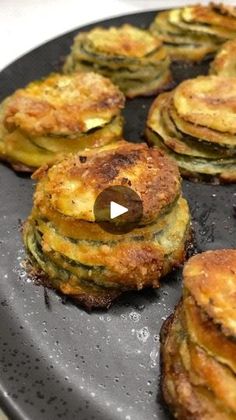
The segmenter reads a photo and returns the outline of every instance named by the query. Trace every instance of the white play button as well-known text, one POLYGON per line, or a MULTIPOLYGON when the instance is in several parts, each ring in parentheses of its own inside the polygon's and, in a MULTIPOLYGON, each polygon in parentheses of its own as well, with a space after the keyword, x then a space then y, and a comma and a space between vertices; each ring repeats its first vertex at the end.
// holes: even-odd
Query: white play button
POLYGON ((130 188, 122 185, 114 185, 103 190, 97 197, 94 204, 94 210, 93 208, 96 223, 105 231, 109 233, 122 235, 131 231, 137 227, 142 219, 143 211, 142 201, 137 193, 130 188))
POLYGON ((110 219, 113 219, 122 215, 128 212, 128 208, 125 207, 113 201, 111 201, 110 204, 110 219))

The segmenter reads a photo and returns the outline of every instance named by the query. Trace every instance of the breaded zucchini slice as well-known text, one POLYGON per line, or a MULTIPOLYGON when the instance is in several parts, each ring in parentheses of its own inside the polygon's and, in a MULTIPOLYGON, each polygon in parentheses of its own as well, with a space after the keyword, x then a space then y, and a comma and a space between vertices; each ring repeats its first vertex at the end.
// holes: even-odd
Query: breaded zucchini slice
POLYGON ((217 132, 209 129, 205 127, 195 126, 193 124, 187 123, 179 117, 173 104, 173 94, 172 92, 159 95, 153 103, 149 113, 148 122, 148 126, 161 137, 166 145, 175 152, 185 155, 195 157, 200 157, 210 159, 220 159, 235 156, 236 152, 235 142, 236 138, 232 135, 225 138, 217 132))
POLYGON ((212 154, 219 153, 219 157, 230 156, 235 156, 236 152, 236 140, 235 135, 225 132, 222 136, 222 132, 215 130, 205 126, 199 125, 189 122, 182 118, 180 116, 174 106, 173 101, 171 101, 169 112, 171 118, 178 132, 184 133, 185 137, 188 136, 197 139, 201 142, 201 146, 208 147, 210 149, 212 154))
POLYGON ((23 165, 32 170, 44 164, 50 164, 68 153, 75 153, 86 148, 93 148, 102 146, 121 138, 123 126, 123 120, 121 116, 121 110, 124 105, 124 96, 112 82, 99 74, 79 72, 73 75, 67 75, 53 74, 42 80, 31 83, 24 88, 18 90, 3 102, 0 114, 1 157, 15 166, 23 165))
POLYGON ((174 159, 177 163, 179 167, 181 173, 183 177, 197 181, 203 181, 215 184, 222 183, 236 183, 236 166, 235 159, 228 161, 224 159, 215 160, 211 159, 212 160, 201 158, 193 157, 174 152, 173 150, 166 146, 164 142, 160 136, 153 131, 148 128, 147 127, 146 134, 149 144, 155 146, 174 159))
POLYGON ((236 79, 229 79, 225 80, 216 76, 200 76, 200 77, 182 82, 178 87, 171 92, 159 95, 153 103, 148 114, 146 134, 149 144, 156 146, 174 158, 178 164, 182 175, 199 180, 203 179, 212 182, 236 182, 236 137, 232 124, 234 112, 233 97, 230 92, 232 87, 232 95, 236 79))
POLYGON ((104 54, 111 57, 116 56, 122 59, 127 57, 127 61, 135 59, 141 59, 153 53, 153 51, 158 50, 162 45, 161 41, 153 37, 143 29, 137 28, 129 24, 125 24, 119 28, 115 27, 106 28, 100 27, 96 27, 87 33, 86 40, 90 49, 93 53, 104 54))
POLYGON ((196 125, 204 126, 223 133, 236 134, 235 104, 236 84, 236 78, 226 78, 218 76, 199 76, 199 77, 182 82, 175 90, 173 98, 173 102, 176 110, 181 118, 196 125))
POLYGON ((175 163, 158 150, 150 149, 144 144, 136 144, 127 142, 123 140, 98 149, 84 152, 81 159, 79 155, 69 156, 50 169, 41 167, 34 177, 40 179, 35 196, 35 203, 37 207, 46 200, 55 212, 80 220, 91 222, 95 222, 93 208, 96 198, 100 192, 112 185, 127 185, 137 192, 143 202, 143 214, 140 222, 140 226, 155 222, 176 200, 181 192, 181 181, 178 169, 175 163))
POLYGON ((162 39, 168 50, 171 56, 172 60, 201 61, 206 57, 215 53, 219 48, 222 43, 229 39, 235 38, 236 32, 236 25, 235 8, 230 8, 223 6, 218 6, 213 3, 208 5, 200 5, 198 4, 181 8, 165 11, 158 14, 150 27, 151 32, 162 39))
POLYGON ((233 37, 233 35, 236 31, 236 19, 235 8, 230 9, 226 7, 222 3, 222 7, 220 8, 211 3, 208 7, 201 5, 196 5, 183 8, 182 13, 182 18, 184 22, 191 24, 201 25, 202 23, 204 26, 204 30, 209 30, 214 31, 218 37, 222 32, 220 31, 227 31, 222 33, 226 33, 227 37, 229 36, 233 37), (232 14, 230 13, 232 10, 232 14))
POLYGON ((163 325, 161 332, 161 386, 164 399, 168 406, 174 417, 181 420, 185 419, 208 420, 212 419, 217 420, 235 420, 235 413, 231 410, 219 399, 215 395, 209 387, 199 382, 195 376, 193 379, 193 372, 189 370, 191 361, 186 356, 186 351, 184 355, 183 348, 186 349, 186 333, 183 326, 182 306, 180 302, 173 315, 168 318, 163 325))
POLYGON ((211 319, 214 324, 219 326, 224 335, 233 339, 236 337, 236 315, 235 302, 236 280, 236 250, 228 250, 208 251, 195 256, 185 265, 183 273, 185 290, 192 296, 196 303, 211 319))
POLYGON ((159 286, 160 277, 166 274, 183 262, 187 245, 190 238, 190 214, 186 200, 181 197, 181 186, 179 172, 174 162, 157 150, 150 149, 144 144, 134 144, 121 141, 96 150, 87 151, 80 155, 72 155, 51 167, 46 166, 39 169, 34 176, 38 181, 34 198, 34 205, 30 216, 24 226, 23 233, 24 241, 32 266, 41 276, 46 278, 46 283, 63 293, 73 297, 82 296, 79 301, 85 305, 93 306, 93 296, 96 291, 96 306, 99 306, 99 290, 101 290, 101 307, 109 305, 114 298, 124 291, 159 286), (113 185, 127 185, 137 193, 142 201, 143 213, 140 223, 133 231, 120 235, 105 232, 96 222, 93 211, 94 202, 98 194, 106 188, 113 185), (105 298, 106 290, 108 294, 107 302, 105 298))
POLYGON ((192 342, 196 343, 210 355, 223 364, 227 366, 236 374, 236 361, 235 357, 236 351, 236 345, 235 340, 225 336, 217 325, 213 324, 210 318, 205 311, 201 309, 191 295, 185 291, 183 305, 185 324, 185 328, 187 328, 189 336, 192 342))
POLYGON ((89 32, 81 32, 76 36, 69 55, 66 60, 64 67, 64 73, 70 73, 79 70, 89 71, 94 70, 112 79, 128 97, 132 97, 140 95, 149 95, 168 87, 171 81, 171 76, 169 68, 169 60, 168 55, 160 39, 151 35, 149 32, 127 24, 117 28, 115 27, 106 28, 100 27, 96 27, 89 32))
POLYGON ((182 341, 180 348, 180 355, 185 368, 188 372, 192 385, 202 386, 208 388, 213 394, 215 399, 220 401, 225 410, 230 412, 236 416, 236 378, 234 373, 227 367, 220 363, 213 357, 207 354, 200 346, 193 343, 187 339, 182 341))
MULTIPOLYGON (((170 212, 163 216, 161 220, 148 226, 141 228, 137 228, 128 235, 122 236, 108 235, 105 231, 101 240, 89 239, 89 226, 87 226, 87 239, 75 239, 76 229, 74 235, 64 236, 59 231, 57 226, 44 219, 35 219, 35 215, 30 222, 36 235, 38 236, 40 244, 44 254, 51 260, 56 260, 57 264, 65 267, 79 278, 83 278, 92 281, 96 284, 109 287, 121 287, 123 290, 141 288, 144 286, 142 273, 144 269, 142 265, 136 267, 135 256, 141 258, 141 251, 146 249, 146 254, 151 253, 154 262, 154 255, 159 258, 162 272, 166 274, 171 270, 173 266, 178 266, 184 259, 186 243, 189 237, 190 218, 188 206, 184 199, 180 198, 177 203, 170 212), (129 269, 131 265, 135 265, 135 273, 129 269)), ((144 277, 146 287, 158 284, 158 273, 156 273, 155 267, 149 266, 149 278, 144 277)))
POLYGON ((210 55, 214 54, 217 51, 219 44, 214 36, 204 33, 200 33, 181 29, 172 23, 170 21, 170 11, 159 12, 149 29, 153 35, 161 38, 170 56, 172 61, 192 61, 196 62, 201 61, 210 55))
POLYGON ((225 43, 217 54, 210 67, 210 73, 214 75, 217 75, 227 77, 236 77, 236 61, 235 57, 236 53, 236 40, 234 39, 225 43))
POLYGON ((224 41, 230 38, 233 38, 236 34, 236 20, 233 18, 224 17, 218 14, 206 6, 196 5, 170 11, 169 18, 170 23, 176 26, 182 30, 186 30, 196 32, 202 34, 209 34, 215 36, 224 41))
POLYGON ((236 283, 235 272, 236 250, 228 250, 208 251, 194 256, 185 264, 183 272, 183 296, 174 313, 163 325, 161 335, 162 371, 162 389, 164 398, 175 417, 181 419, 185 418, 204 419, 235 419, 236 415, 235 341, 236 325, 235 289, 236 283))

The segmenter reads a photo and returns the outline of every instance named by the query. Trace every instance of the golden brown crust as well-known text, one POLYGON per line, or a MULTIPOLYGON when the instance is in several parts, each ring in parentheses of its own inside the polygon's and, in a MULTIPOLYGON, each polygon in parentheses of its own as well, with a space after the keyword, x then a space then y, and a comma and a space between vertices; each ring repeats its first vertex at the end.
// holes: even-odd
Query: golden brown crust
POLYGON ((78 155, 64 160, 60 163, 48 170, 42 169, 34 175, 34 178, 42 178, 42 173, 46 174, 46 182, 40 184, 35 197, 35 202, 36 206, 40 205, 40 201, 44 199, 40 190, 43 184, 43 194, 46 194, 52 208, 64 214, 81 220, 94 221, 93 206, 96 198, 99 193, 109 186, 116 185, 126 185, 131 187, 141 198, 143 205, 143 216, 140 223, 145 224, 155 221, 165 208, 175 201, 180 192, 180 179, 178 170, 175 163, 158 150, 150 149, 144 144, 134 144, 123 141, 121 141, 101 149, 96 152, 91 151, 83 154, 86 159, 82 163, 78 155), (83 206, 79 200, 79 197, 87 197, 83 206), (66 179, 63 178, 66 172, 66 179))
POLYGON ((183 271, 184 281, 184 286, 193 297, 197 304, 207 313, 209 317, 213 319, 214 323, 219 324, 225 335, 229 336, 236 337, 236 324, 235 307, 236 285, 236 250, 230 250, 208 251, 197 255, 191 258, 186 264, 183 271))
POLYGON ((147 31, 134 26, 125 24, 124 26, 107 28, 101 27, 96 27, 88 32, 80 32, 75 38, 70 53, 65 62, 63 69, 65 73, 77 72, 77 70, 90 71, 93 69, 97 72, 109 78, 120 87, 127 97, 132 98, 137 96, 150 95, 153 93, 167 88, 171 81, 170 62, 169 57, 166 50, 163 46, 161 40, 147 31))
POLYGON ((209 388, 214 395, 215 399, 221 401, 222 407, 225 407, 225 409, 236 413, 236 379, 234 373, 227 367, 220 363, 213 357, 208 355, 203 349, 189 341, 183 340, 180 347, 180 354, 185 368, 188 372, 191 383, 197 386, 203 386, 209 388))
MULTIPOLYGON (((215 142, 217 146, 224 146, 224 138, 221 134, 207 128, 188 123, 179 117, 173 105, 173 99, 174 91, 172 91, 158 96, 154 101, 149 111, 147 122, 148 127, 161 136, 164 142, 170 149, 179 154, 195 157, 200 157, 208 159, 219 159, 235 155, 236 153, 233 148, 221 147, 217 148, 210 144, 215 142)), ((226 141, 228 146, 230 144, 236 146, 236 136, 227 136, 226 141)))
POLYGON ((170 93, 170 102, 171 104, 169 109, 170 115, 174 122, 175 122, 176 126, 180 131, 197 139, 200 141, 207 142, 210 146, 212 143, 212 153, 215 152, 214 146, 218 146, 222 148, 220 148, 220 152, 226 156, 232 156, 236 154, 235 150, 236 146, 236 139, 235 135, 227 133, 222 134, 222 132, 217 131, 207 127, 191 123, 184 119, 179 116, 173 104, 173 95, 174 94, 170 93))
POLYGON ((72 299, 81 297, 80 301, 86 306, 105 307, 120 294, 128 290, 138 290, 144 287, 159 287, 160 277, 168 273, 181 263, 185 257, 189 236, 189 215, 187 203, 184 199, 180 198, 175 210, 170 212, 169 223, 154 227, 145 237, 145 229, 141 228, 142 234, 138 232, 132 236, 124 236, 110 242, 104 231, 102 240, 89 241, 89 230, 85 240, 77 241, 72 239, 70 233, 66 230, 64 236, 57 224, 52 224, 50 217, 47 223, 40 220, 40 214, 33 213, 24 225, 23 231, 24 241, 33 265, 44 285, 49 285, 72 299), (96 267, 103 269, 96 272, 96 267))
POLYGON ((110 245, 109 242, 104 244, 99 244, 95 247, 91 247, 91 243, 73 244, 66 239, 58 237, 58 235, 46 232, 43 232, 42 243, 42 251, 49 259, 58 263, 55 252, 73 261, 77 261, 89 267, 106 267, 106 273, 103 274, 103 282, 111 288, 117 285, 123 290, 130 289, 141 289, 144 287, 159 287, 159 279, 163 271, 164 257, 163 249, 157 244, 145 240, 140 242, 130 241, 120 241, 114 245, 110 245))
POLYGON ((181 320, 182 316, 181 314, 182 308, 180 303, 176 309, 174 315, 167 319, 162 327, 161 338, 161 352, 162 368, 161 385, 164 398, 175 418, 182 420, 188 419, 191 420, 232 420, 235 418, 233 413, 228 413, 224 406, 214 398, 214 396, 209 388, 199 384, 197 385, 192 383, 188 369, 188 360, 183 360, 180 353, 185 339, 185 335, 182 329, 181 320))
POLYGON ((228 16, 236 18, 236 8, 235 6, 222 3, 220 3, 210 2, 211 8, 216 11, 220 13, 220 14, 224 16, 228 16))
POLYGON ((185 31, 178 28, 170 22, 170 11, 168 10, 163 12, 158 13, 154 21, 150 26, 150 30, 154 35, 159 36, 162 40, 170 56, 173 61, 190 61, 197 62, 206 59, 218 49, 215 39, 211 39, 208 35, 202 33, 198 35, 192 31, 186 29, 185 31))
MULTIPOLYGON (((180 169, 181 175, 194 181, 202 181, 214 184, 223 184, 236 182, 236 136, 228 133, 221 133, 206 127, 188 122, 179 116, 173 102, 173 98, 176 90, 159 95, 154 101, 149 110, 147 121, 146 136, 149 144, 156 147, 173 158, 177 163, 180 169)), ((191 114, 194 114, 194 109, 189 107, 191 114)), ((201 91, 198 95, 201 96, 201 91)))
POLYGON ((221 250, 217 251, 208 251, 193 257, 185 264, 183 272, 184 288, 183 298, 176 308, 174 314, 164 323, 161 334, 162 378, 162 389, 165 400, 175 417, 182 420, 186 419, 201 420, 234 420, 236 416, 236 391, 235 360, 236 349, 235 344, 235 329, 236 315, 235 298, 236 250, 221 250))
POLYGON ((192 32, 196 35, 201 36, 202 34, 209 37, 210 40, 220 43, 227 39, 233 38, 235 35, 235 20, 231 18, 227 21, 227 17, 225 20, 225 26, 223 23, 224 18, 222 19, 221 15, 217 14, 207 6, 202 6, 188 6, 181 9, 170 10, 169 21, 180 30, 191 34, 192 32), (195 13, 195 8, 198 12, 200 20, 197 20, 195 13), (214 22, 212 18, 219 21, 217 26, 214 22), (203 22, 204 18, 206 20, 208 19, 213 21, 211 22, 203 22), (229 29, 230 21, 232 22, 232 28, 229 29))
POLYGON ((78 136, 74 138, 51 136, 50 135, 31 138, 30 139, 18 129, 9 134, 5 134, 0 149, 0 159, 1 159, 9 163, 16 172, 34 172, 36 168, 46 164, 51 165, 65 156, 72 153, 82 153, 84 149, 90 150, 88 149, 98 148, 117 141, 122 138, 123 126, 123 119, 121 116, 117 116, 109 123, 104 126, 78 136))
POLYGON ((162 44, 161 40, 153 36, 145 30, 140 29, 128 24, 126 24, 119 27, 109 27, 111 28, 95 27, 94 29, 87 33, 87 40, 92 43, 92 48, 98 52, 113 56, 119 56, 140 58, 150 54, 154 50, 160 48, 162 44))
MULTIPOLYGON (((52 224, 57 226, 57 230, 60 235, 77 240, 83 240, 108 241, 117 241, 117 236, 115 233, 105 232, 99 224, 76 219, 66 216, 54 211, 46 199, 44 203, 42 196, 42 201, 40 200, 39 205, 33 209, 32 215, 34 219, 42 219, 38 226, 44 226, 43 220, 49 220, 52 224)), ((151 237, 154 231, 156 232, 160 232, 166 229, 170 223, 171 224, 175 222, 175 228, 180 226, 180 223, 189 224, 188 218, 190 220, 187 201, 181 197, 169 209, 168 211, 158 218, 156 223, 142 226, 138 226, 131 231, 126 233, 126 239, 135 237, 144 236, 151 237), (178 213, 179 215, 177 223, 173 215, 178 213)), ((176 228, 170 234, 174 236, 176 233, 176 228)))
POLYGON ((23 89, 17 90, 9 99, 5 109, 4 122, 6 128, 10 131, 20 128, 25 133, 32 136, 38 136, 47 134, 65 136, 71 136, 88 131, 90 129, 104 124, 111 120, 114 116, 119 114, 120 110, 124 105, 124 97, 117 87, 114 86, 110 80, 92 72, 88 73, 79 72, 73 75, 65 75, 53 74, 46 78, 40 81, 31 83, 23 89))
POLYGON ((228 77, 235 77, 236 75, 236 40, 234 39, 225 43, 220 50, 211 64, 210 68, 210 72, 211 74, 223 76, 228 77))
POLYGON ((183 18, 186 22, 193 23, 202 23, 211 26, 221 27, 227 29, 231 31, 236 31, 236 20, 234 16, 220 13, 217 13, 223 11, 222 9, 218 9, 210 6, 205 6, 198 4, 192 6, 186 7, 184 10, 183 18))
POLYGON ((206 5, 196 4, 190 6, 167 10, 158 14, 155 19, 150 28, 151 32, 162 39, 169 53, 172 60, 197 61, 201 61, 211 54, 213 54, 219 49, 220 45, 228 39, 235 39, 236 29, 235 8, 229 8, 219 5, 206 5))
POLYGON ((173 99, 175 108, 180 116, 184 119, 192 123, 211 128, 211 129, 229 133, 234 134, 236 133, 236 102, 235 98, 236 94, 236 78, 226 78, 215 76, 200 76, 195 79, 186 80, 179 85, 175 90, 173 99))
POLYGON ((106 306, 121 293, 130 290, 139 290, 145 287, 159 287, 160 278, 182 263, 186 253, 186 247, 189 237, 190 214, 186 200, 181 197, 181 183, 179 173, 175 164, 160 152, 149 148, 144 144, 137 144, 121 141, 116 144, 109 145, 96 151, 87 151, 81 154, 69 156, 52 167, 46 165, 37 170, 33 177, 39 181, 36 190, 33 211, 24 226, 23 232, 24 242, 32 263, 43 271, 53 287, 66 295, 81 301, 87 306, 106 306), (135 190, 142 200, 144 211, 141 225, 135 227, 133 231, 119 235, 104 231, 94 218, 93 211, 94 202, 99 192, 113 185, 125 185, 135 190))
POLYGON ((183 307, 185 323, 184 327, 188 330, 189 337, 193 342, 198 344, 201 348, 205 349, 207 353, 215 357, 219 361, 230 368, 232 371, 236 373, 236 362, 235 358, 236 350, 236 345, 235 341, 225 336, 217 325, 214 325, 212 321, 202 309, 196 305, 196 303, 190 295, 186 294, 183 301, 183 307))

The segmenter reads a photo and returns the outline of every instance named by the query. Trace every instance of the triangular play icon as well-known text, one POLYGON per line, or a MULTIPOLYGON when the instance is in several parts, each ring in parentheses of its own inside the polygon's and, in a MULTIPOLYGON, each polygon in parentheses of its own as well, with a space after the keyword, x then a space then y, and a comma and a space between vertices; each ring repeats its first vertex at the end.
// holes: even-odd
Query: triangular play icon
POLYGON ((111 201, 110 204, 110 219, 113 219, 122 215, 128 212, 129 211, 128 208, 125 207, 113 201, 111 201))

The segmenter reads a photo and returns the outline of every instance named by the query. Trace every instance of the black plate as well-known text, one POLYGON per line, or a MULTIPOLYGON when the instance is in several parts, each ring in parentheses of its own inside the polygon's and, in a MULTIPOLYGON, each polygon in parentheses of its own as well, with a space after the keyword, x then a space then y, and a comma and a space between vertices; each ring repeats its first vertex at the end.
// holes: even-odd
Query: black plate
MULTIPOLYGON (((165 279, 161 290, 128 294, 121 299, 107 312, 96 312, 89 314, 69 302, 64 304, 56 293, 49 290, 45 305, 44 289, 31 283, 20 264, 25 257, 18 222, 26 218, 31 209, 33 186, 31 179, 15 175, 8 167, 0 166, 0 254, 1 258, 0 277, 0 294, 1 298, 0 313, 1 324, 0 343, 0 401, 11 419, 53 420, 59 418, 86 420, 136 420, 167 419, 168 414, 157 396, 159 392, 159 331, 164 319, 171 313, 181 294, 181 271, 177 272, 165 279)), ((190 203, 196 232, 198 250, 235 247, 235 217, 233 205, 236 201, 235 186, 213 186, 184 182, 184 192, 190 203)), ((77 30, 49 42, 13 63, 0 74, 0 100, 18 88, 58 68, 61 60, 69 51, 69 47, 77 30)), ((152 99, 136 99, 127 103, 126 116, 126 139, 138 139, 144 129, 146 113, 152 99)), ((101 23, 106 26, 117 25, 127 22, 142 26, 149 25, 155 13, 149 12, 109 20, 101 23)), ((173 68, 177 81, 207 71, 207 62, 202 66, 184 67, 179 65, 173 68)), ((83 29, 91 29, 91 25, 83 29)))

